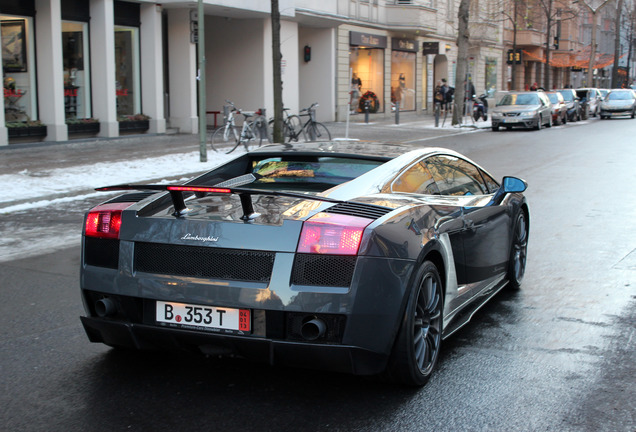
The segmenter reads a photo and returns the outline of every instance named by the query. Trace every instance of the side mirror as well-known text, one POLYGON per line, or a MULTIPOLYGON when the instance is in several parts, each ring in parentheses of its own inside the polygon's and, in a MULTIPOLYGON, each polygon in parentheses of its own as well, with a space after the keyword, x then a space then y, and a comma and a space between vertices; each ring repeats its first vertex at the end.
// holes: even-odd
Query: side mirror
POLYGON ((502 185, 504 193, 519 193, 524 192, 527 188, 527 183, 523 180, 515 177, 507 176, 503 178, 503 185, 502 185))
POLYGON ((527 188, 527 183, 523 180, 515 177, 507 176, 503 178, 502 184, 498 190, 496 191, 488 205, 491 206, 499 205, 503 200, 507 193, 519 193, 524 192, 527 188))

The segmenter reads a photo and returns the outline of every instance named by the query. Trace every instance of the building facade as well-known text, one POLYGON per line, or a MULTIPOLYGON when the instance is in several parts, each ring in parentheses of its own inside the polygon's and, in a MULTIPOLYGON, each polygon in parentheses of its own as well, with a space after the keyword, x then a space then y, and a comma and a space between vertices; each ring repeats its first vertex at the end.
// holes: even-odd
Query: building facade
MULTIPOLYGON (((197 56, 198 20, 196 2, 181 0, 154 1, 78 0, 0 0, 0 16, 5 110, 0 111, 0 145, 40 140, 63 141, 87 136, 114 137, 132 133, 162 134, 171 129, 184 133, 198 133, 197 85, 199 77, 197 56)), ((431 111, 434 84, 444 77, 453 86, 457 61, 456 30, 457 0, 280 0, 283 103, 295 113, 317 101, 319 121, 341 121, 366 109, 374 116, 391 116, 396 111, 431 111)), ((266 0, 204 0, 205 67, 207 124, 220 123, 226 99, 247 110, 264 108, 273 113, 273 79, 270 2, 266 0)), ((470 49, 469 75, 478 92, 502 90, 505 85, 503 23, 481 23, 484 30, 470 49)))

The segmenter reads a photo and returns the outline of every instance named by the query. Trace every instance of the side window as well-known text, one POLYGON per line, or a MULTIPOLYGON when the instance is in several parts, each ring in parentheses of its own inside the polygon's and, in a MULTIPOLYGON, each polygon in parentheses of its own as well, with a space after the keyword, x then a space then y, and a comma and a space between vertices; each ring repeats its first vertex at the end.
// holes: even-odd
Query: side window
POLYGON ((482 177, 485 182, 488 189, 488 192, 493 193, 498 189, 499 189, 500 185, 490 176, 485 172, 482 170, 480 170, 482 177))
POLYGON ((395 180, 391 186, 392 192, 401 192, 422 194, 435 195, 439 195, 440 191, 435 183, 431 174, 423 163, 417 163, 404 172, 395 180))
POLYGON ((487 193, 487 189, 485 184, 482 179, 477 167, 462 159, 446 155, 440 155, 431 157, 426 159, 426 165, 432 175, 435 182, 439 188, 442 195, 481 195, 487 193))

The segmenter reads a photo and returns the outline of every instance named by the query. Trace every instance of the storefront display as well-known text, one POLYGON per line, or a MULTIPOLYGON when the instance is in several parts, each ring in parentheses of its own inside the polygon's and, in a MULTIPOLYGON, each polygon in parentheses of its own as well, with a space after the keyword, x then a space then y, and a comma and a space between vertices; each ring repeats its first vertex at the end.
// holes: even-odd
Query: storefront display
POLYGON ((416 72, 416 54, 418 50, 418 42, 413 40, 403 39, 392 39, 391 69, 391 94, 392 110, 399 103, 400 111, 411 111, 415 110, 416 94, 415 84, 416 72))
POLYGON ((370 113, 384 112, 383 94, 384 86, 384 53, 387 46, 387 40, 386 36, 381 36, 354 32, 350 32, 350 67, 354 75, 352 77, 352 88, 355 86, 359 91, 351 91, 351 108, 353 112, 364 112, 367 105, 370 113))
POLYGON ((81 22, 62 21, 62 44, 63 54, 64 78, 65 119, 69 120, 90 118, 91 114, 90 97, 91 97, 90 74, 90 65, 88 51, 88 24, 81 22))
POLYGON ((33 19, 29 17, 22 17, 6 15, 0 15, 0 24, 2 44, 2 60, 5 119, 6 123, 37 121, 37 98, 35 81, 36 77, 35 70, 35 62, 33 44, 33 19))
POLYGON ((117 112, 118 116, 133 115, 141 112, 140 79, 139 29, 135 27, 121 26, 115 26, 115 40, 116 82, 117 112))
POLYGON ((497 59, 491 58, 486 58, 485 65, 485 91, 489 97, 494 97, 495 92, 497 91, 497 59))

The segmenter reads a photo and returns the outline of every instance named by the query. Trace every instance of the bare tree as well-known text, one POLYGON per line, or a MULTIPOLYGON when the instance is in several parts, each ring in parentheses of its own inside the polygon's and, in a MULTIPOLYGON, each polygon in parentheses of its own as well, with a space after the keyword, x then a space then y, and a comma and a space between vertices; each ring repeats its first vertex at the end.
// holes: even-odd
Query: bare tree
POLYGON ((281 63, 282 57, 280 47, 280 16, 278 0, 271 0, 272 45, 273 67, 274 113, 274 125, 272 138, 274 143, 283 143, 283 113, 282 90, 282 76, 281 63))
POLYGON ((561 2, 553 0, 539 0, 539 4, 546 24, 545 38, 545 53, 544 74, 544 78, 541 84, 543 88, 548 89, 551 87, 551 54, 553 43, 553 33, 560 37, 557 27, 557 33, 554 33, 552 28, 556 23, 559 28, 561 22, 572 19, 576 16, 574 11, 561 2))
POLYGON ((616 88, 620 87, 619 78, 619 65, 621 41, 621 20, 623 9, 623 0, 618 0, 618 3, 616 11, 615 24, 615 37, 614 56, 614 60, 612 74, 612 79, 611 84, 612 88, 616 88))
POLYGON ((468 53, 470 35, 468 26, 469 20, 469 12, 470 0, 461 0, 458 11, 458 35, 457 42, 458 48, 457 65, 455 81, 455 106, 453 110, 453 115, 452 124, 456 125, 460 123, 460 119, 463 113, 463 107, 465 99, 466 86, 465 85, 467 71, 468 53))
POLYGON ((579 3, 585 8, 592 14, 592 29, 591 33, 590 54, 589 62, 588 66, 587 85, 590 87, 594 87, 594 81, 593 77, 594 63, 596 55, 596 42, 597 24, 596 15, 602 8, 608 4, 612 0, 604 0, 601 4, 594 8, 591 3, 589 3, 585 0, 579 2, 579 0, 576 0, 572 3, 579 3))

